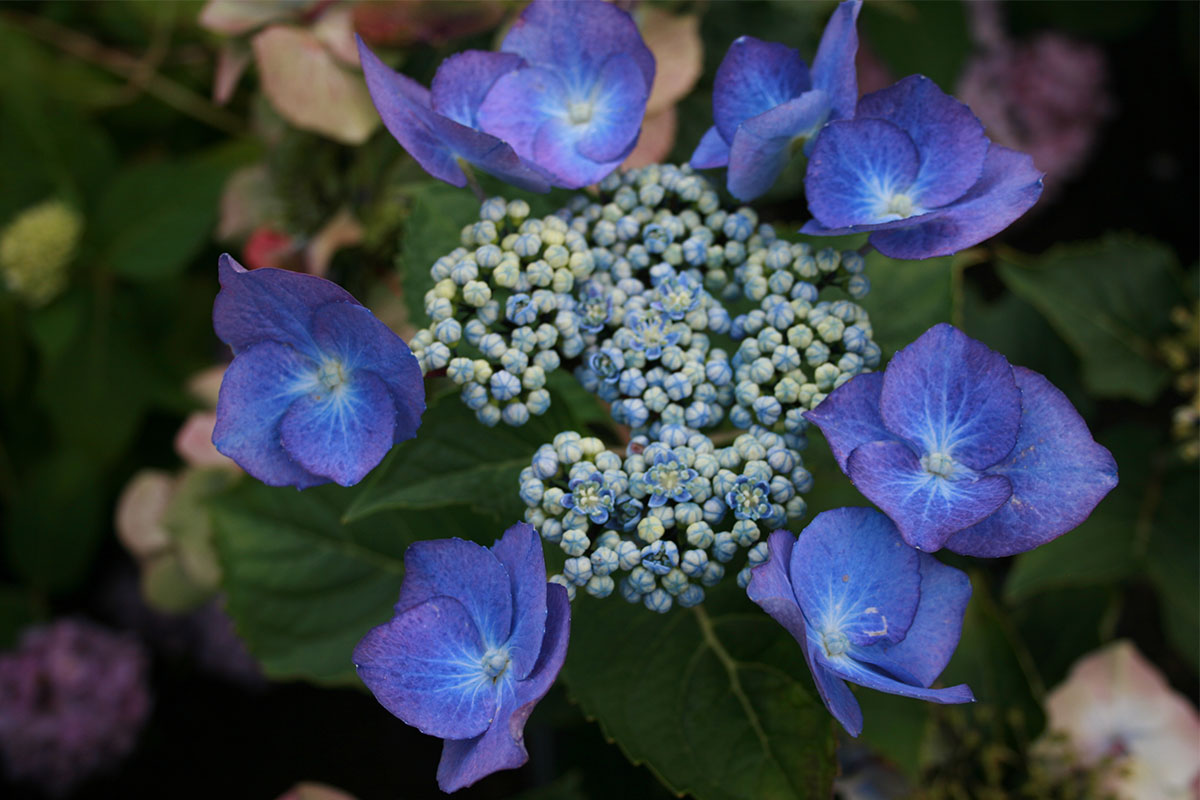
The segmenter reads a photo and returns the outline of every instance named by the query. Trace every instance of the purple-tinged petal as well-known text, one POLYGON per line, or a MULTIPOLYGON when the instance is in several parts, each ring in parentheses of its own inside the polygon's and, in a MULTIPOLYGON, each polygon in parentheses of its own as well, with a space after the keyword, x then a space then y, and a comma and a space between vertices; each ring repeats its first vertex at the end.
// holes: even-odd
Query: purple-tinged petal
POLYGON ((399 614, 436 596, 452 596, 465 606, 487 646, 499 646, 508 640, 511 629, 513 603, 508 572, 492 552, 483 546, 457 538, 418 541, 407 548, 404 557, 405 575, 395 609, 399 614))
POLYGON ((339 360, 350 370, 365 370, 371 372, 387 386, 396 410, 394 436, 394 444, 414 436, 425 408, 424 382, 418 362, 405 342, 364 307, 356 304, 334 303, 319 307, 312 315, 312 336, 322 352, 339 360))
POLYGON ((578 134, 573 125, 561 119, 551 119, 539 128, 535 139, 534 148, 538 155, 537 165, 551 176, 554 185, 570 189, 577 189, 599 182, 619 166, 636 145, 636 138, 630 142, 626 151, 610 162, 596 162, 581 155, 577 147, 578 134))
POLYGON ((433 177, 455 186, 466 186, 467 178, 447 144, 443 135, 443 122, 445 118, 433 111, 428 90, 409 78, 389 68, 356 36, 361 63, 370 95, 387 129, 408 153, 433 177))
POLYGON ((453 597, 434 597, 399 614, 390 621, 371 630, 356 646, 353 657, 359 677, 389 712, 425 733, 443 738, 467 738, 479 735, 491 724, 497 710, 497 688, 484 669, 482 662, 486 649, 467 609, 453 597))
POLYGON ((215 333, 237 353, 254 344, 268 340, 287 343, 316 358, 316 352, 309 331, 313 308, 327 303, 338 302, 359 305, 356 299, 338 285, 319 277, 273 268, 247 270, 228 254, 222 254, 218 265, 221 290, 214 301, 213 322, 215 333))
POLYGON ((729 159, 730 147, 721 136, 715 126, 709 128, 700 141, 689 162, 694 169, 706 169, 727 166, 729 159))
POLYGON ((912 75, 890 87, 865 96, 858 102, 856 118, 880 118, 896 124, 912 138, 920 155, 920 169, 910 191, 913 202, 925 208, 939 207, 955 201, 976 183, 982 173, 989 144, 982 124, 967 106, 941 91, 933 81, 921 75, 912 75))
POLYGON ((327 478, 313 474, 291 459, 280 443, 279 423, 293 403, 305 394, 307 384, 318 366, 294 348, 280 342, 264 341, 240 352, 226 370, 221 384, 217 406, 217 418, 213 433, 213 443, 221 453, 231 458, 249 474, 268 485, 275 486, 291 485, 304 488, 327 482, 327 478))
POLYGON ((982 557, 1007 556, 1030 550, 1080 525, 1117 482, 1117 465, 1108 450, 1094 441, 1085 423, 1065 395, 1040 374, 1020 366, 1013 369, 1022 397, 1022 422, 1016 445, 1007 459, 988 470, 989 474, 1002 475, 1013 484, 1012 499, 987 519, 950 537, 946 548, 961 554, 982 557))
POLYGON ((856 737, 861 734, 863 726, 863 717, 861 708, 853 694, 841 677, 830 671, 817 660, 818 656, 811 652, 811 646, 806 645, 805 650, 806 659, 820 696, 829 711, 842 726, 850 736, 856 737))
POLYGON ((858 97, 855 62, 858 46, 856 23, 861 6, 861 0, 847 0, 837 6, 825 28, 812 67, 811 75, 813 88, 824 91, 829 96, 830 119, 853 118, 858 97))
POLYGON ((506 34, 500 50, 519 55, 532 65, 548 67, 563 74, 576 76, 595 75, 612 54, 624 52, 634 59, 642 74, 647 94, 652 87, 655 73, 655 60, 629 14, 613 5, 595 0, 576 0, 572 2, 555 2, 551 0, 536 0, 528 5, 506 34))
POLYGON ((823 124, 828 114, 828 97, 823 91, 813 90, 804 93, 742 123, 737 129, 730 148, 728 180, 728 187, 733 196, 748 202, 766 192, 774 183, 792 155, 792 142, 823 124))
POLYGON ((324 476, 343 486, 355 485, 382 460, 394 443, 396 408, 387 386, 372 371, 348 371, 345 382, 331 390, 318 382, 310 385, 310 391, 295 400, 280 421, 279 432, 284 450, 301 466, 312 473, 324 476))
POLYGON ((866 443, 855 449, 847 460, 847 474, 856 487, 890 517, 908 545, 929 553, 940 549, 951 535, 984 519, 1003 505, 1011 495, 1011 486, 1004 476, 985 474, 981 477, 952 480, 927 472, 906 444, 893 441, 866 443))
POLYGON ((536 67, 527 67, 498 77, 476 113, 482 131, 505 140, 522 158, 532 161, 537 157, 535 146, 536 135, 541 126, 557 115, 563 114, 567 103, 567 88, 561 76, 551 69, 536 67))
POLYGON ((892 694, 919 699, 941 704, 952 704, 974 702, 974 697, 970 689, 966 684, 940 689, 931 689, 907 684, 886 676, 865 665, 859 663, 847 656, 830 658, 817 654, 818 663, 837 676, 858 685, 892 694))
POLYGON ((547 622, 546 589, 547 585, 545 564, 540 537, 531 525, 522 521, 509 528, 501 538, 492 546, 491 551, 507 571, 513 603, 513 616, 509 647, 514 677, 523 681, 533 668, 541 650, 547 622))
POLYGON ((814 145, 807 167, 805 183, 810 212, 823 227, 832 228, 888 222, 911 214, 915 209, 904 205, 904 199, 919 169, 919 153, 911 138, 902 129, 890 122, 878 119, 855 119, 831 122, 823 128, 814 145))
POLYGON ((849 654, 856 660, 872 664, 897 677, 905 673, 924 687, 930 687, 945 668, 958 645, 967 604, 971 594, 971 585, 966 573, 941 563, 931 555, 920 553, 919 558, 921 576, 920 601, 914 620, 903 640, 891 645, 882 643, 876 646, 857 648, 849 654))
POLYGON ((800 230, 801 233, 819 236, 841 236, 880 231, 903 230, 907 231, 926 222, 938 219, 947 212, 943 209, 937 209, 909 217, 878 223, 862 224, 839 227, 827 227, 823 225, 816 219, 812 219, 805 223, 800 230))
POLYGON ((359 53, 371 97, 386 127, 406 151, 433 177, 455 186, 466 186, 467 178, 458 162, 459 157, 513 185, 533 191, 546 192, 549 187, 544 178, 533 168, 522 161, 509 145, 494 136, 472 129, 434 111, 431 106, 429 92, 414 81, 392 70, 380 61, 359 39, 359 53))
POLYGON ((811 88, 811 83, 807 67, 797 50, 778 43, 763 41, 750 36, 741 36, 732 43, 717 70, 713 92, 713 109, 715 125, 724 140, 732 144, 737 127, 750 118, 757 116, 797 96, 811 88))
POLYGON ((841 508, 819 514, 804 530, 792 550, 789 572, 794 591, 809 626, 808 638, 819 641, 825 635, 843 635, 854 645, 900 641, 911 624, 919 602, 920 576, 917 553, 905 545, 891 522, 876 510, 865 508, 841 508))
POLYGON ((937 215, 918 220, 910 227, 873 235, 869 241, 883 254, 896 259, 922 259, 952 254, 983 241, 1001 232, 1036 203, 1041 194, 1044 174, 1036 169, 1030 156, 993 144, 988 149, 982 173, 977 183, 960 198, 937 215))
POLYGON ((861 373, 834 390, 816 408, 804 413, 804 417, 817 426, 825 438, 840 468, 845 472, 847 468, 846 462, 851 452, 860 445, 872 441, 892 441, 897 437, 885 427, 879 409, 884 373, 861 373))
POLYGON ((476 117, 477 111, 490 89, 500 77, 521 67, 524 61, 518 56, 506 53, 471 50, 449 56, 440 65, 433 79, 430 92, 431 106, 434 111, 464 126, 475 129, 479 128, 476 117))
POLYGON ((446 740, 438 768, 438 782, 443 791, 450 792, 468 786, 498 770, 515 768, 524 764, 528 757, 523 742, 523 728, 534 707, 550 688, 565 659, 569 630, 570 610, 565 588, 552 583, 548 588, 548 616, 546 622, 546 636, 541 655, 528 680, 512 683, 506 681, 494 722, 483 735, 470 740, 446 740))
POLYGON ((880 411, 886 427, 898 436, 916 444, 921 455, 941 454, 974 470, 982 470, 995 464, 1012 450, 1021 420, 1021 397, 1008 362, 1003 356, 948 324, 941 323, 930 328, 916 340, 896 353, 886 370, 880 400, 880 411))
POLYGON ((581 155, 596 162, 613 161, 627 151, 631 142, 635 143, 644 117, 648 92, 641 80, 641 73, 635 60, 627 54, 617 53, 605 61, 600 71, 593 91, 589 93, 587 101, 591 105, 590 120, 578 126, 581 130, 577 146, 581 155))

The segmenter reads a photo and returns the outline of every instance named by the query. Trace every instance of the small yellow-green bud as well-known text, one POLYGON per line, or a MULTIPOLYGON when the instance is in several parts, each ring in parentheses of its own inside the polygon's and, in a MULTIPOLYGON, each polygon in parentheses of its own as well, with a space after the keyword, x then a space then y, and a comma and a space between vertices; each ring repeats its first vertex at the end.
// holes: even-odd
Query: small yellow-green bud
POLYGON ((0 272, 8 288, 34 306, 41 306, 51 301, 65 289, 68 277, 67 269, 75 253, 83 226, 83 217, 63 201, 51 200, 28 209, 17 216, 0 234, 0 272))

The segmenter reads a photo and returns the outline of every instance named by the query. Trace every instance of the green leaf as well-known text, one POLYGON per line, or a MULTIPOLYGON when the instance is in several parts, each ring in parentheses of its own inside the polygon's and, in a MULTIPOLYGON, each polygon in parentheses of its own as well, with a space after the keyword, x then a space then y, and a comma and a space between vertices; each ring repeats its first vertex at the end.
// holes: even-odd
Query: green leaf
POLYGON ((871 283, 870 291, 861 304, 869 313, 876 343, 881 347, 885 358, 889 358, 897 350, 913 341, 936 323, 952 321, 954 306, 954 281, 955 269, 953 256, 920 261, 901 261, 890 259, 874 251, 866 256, 866 274, 871 283))
POLYGON ((248 480, 210 503, 228 610, 252 654, 259 659, 267 675, 276 679, 301 678, 325 684, 357 685, 350 655, 359 639, 372 627, 388 620, 403 577, 403 551, 417 539, 454 536, 491 542, 503 532, 489 520, 460 507, 392 515, 377 515, 367 522, 343 525, 340 518, 355 491, 329 485, 299 492, 291 488, 273 488, 248 480))
POLYGON ((176 276, 206 244, 215 225, 220 194, 229 172, 252 154, 252 149, 235 145, 183 161, 144 164, 126 168, 112 181, 102 199, 91 229, 99 243, 103 259, 118 274, 134 280, 159 280, 176 276))
POLYGON ((862 10, 859 26, 862 34, 895 75, 921 74, 930 77, 946 92, 952 92, 971 48, 965 16, 965 3, 935 3, 900 0, 896 2, 868 4, 862 10))
POLYGON ((1156 354, 1154 340, 1170 331, 1169 310, 1183 301, 1181 272, 1172 251, 1157 242, 1112 234, 1098 242, 1057 247, 1036 260, 1027 262, 1006 256, 998 264, 998 273, 1012 291, 1036 307, 1083 361, 1083 379, 1088 389, 1098 396, 1127 397, 1147 404, 1157 396, 1171 376, 1156 354))
POLYGON ((424 295, 434 284, 429 272, 436 260, 460 246, 460 234, 463 227, 479 219, 479 202, 468 189, 432 182, 415 186, 411 193, 412 205, 410 214, 405 225, 400 254, 397 261, 411 318, 417 324, 425 324, 424 295))
POLYGON ((1167 475, 1163 482, 1161 499, 1158 505, 1160 510, 1146 554, 1147 569, 1159 595, 1161 614, 1167 636, 1177 651, 1187 659, 1193 668, 1200 667, 1200 599, 1196 588, 1200 575, 1200 537, 1197 533, 1196 516, 1196 488, 1199 476, 1194 466, 1167 475))
POLYGON ((571 695, 633 762, 646 764, 672 791, 705 800, 752 798, 763 800, 829 797, 834 773, 832 718, 808 690, 808 671, 799 647, 775 621, 751 604, 736 587, 725 587, 726 602, 718 601, 713 591, 706 605, 659 615, 614 597, 601 601, 582 596, 573 605, 572 639, 564 672, 571 695))

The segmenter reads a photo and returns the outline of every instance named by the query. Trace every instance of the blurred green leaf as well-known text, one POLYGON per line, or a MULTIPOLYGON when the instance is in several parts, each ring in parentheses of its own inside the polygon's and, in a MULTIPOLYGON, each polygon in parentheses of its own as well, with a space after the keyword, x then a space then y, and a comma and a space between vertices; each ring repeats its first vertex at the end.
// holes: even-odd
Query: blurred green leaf
POLYGON ((90 230, 106 263, 119 275, 135 280, 158 280, 177 276, 207 242, 215 225, 220 195, 228 173, 253 154, 253 150, 236 144, 186 160, 138 165, 123 169, 107 188, 90 230))
POLYGON ((861 13, 859 27, 861 36, 890 69, 895 78, 913 74, 921 74, 933 79, 947 94, 952 92, 972 47, 965 16, 966 4, 957 2, 916 2, 912 0, 894 0, 894 2, 866 4, 861 13))
POLYGON ((870 315, 874 338, 886 358, 913 341, 936 323, 952 321, 954 310, 954 286, 955 266, 953 257, 934 258, 922 261, 897 261, 873 251, 866 256, 866 274, 871 283, 871 290, 861 303, 870 315))
POLYGON ((1055 686, 1065 678, 1069 669, 1081 655, 1095 650, 1112 637, 1111 626, 1119 589, 1097 585, 1046 590, 1024 600, 1013 609, 1012 618, 1032 653, 1036 653, 1036 668, 1046 686, 1055 686))
POLYGON ((340 519, 355 491, 327 485, 299 492, 289 487, 274 488, 249 480, 210 501, 228 611, 234 619, 239 633, 269 676, 278 679, 300 678, 323 684, 357 685, 351 657, 355 644, 370 628, 386 621, 397 598, 404 570, 402 558, 405 548, 418 539, 455 536, 485 540, 489 544, 502 533, 491 521, 461 506, 397 515, 380 514, 363 523, 343 525, 340 519))
POLYGON ((1196 588, 1200 580, 1200 537, 1196 523, 1196 488, 1200 477, 1194 465, 1169 474, 1164 478, 1159 506, 1160 512, 1155 523, 1146 554, 1147 569, 1159 595, 1161 614, 1168 639, 1179 653, 1187 659, 1193 668, 1200 668, 1200 595, 1196 588))
POLYGON ((105 512, 105 490, 102 467, 85 454, 73 449, 59 449, 23 469, 19 476, 18 490, 8 511, 5 527, 5 559, 15 573, 31 585, 49 593, 73 590, 85 576, 103 535, 108 528, 105 512))
POLYGON ((39 615, 33 596, 29 590, 19 586, 7 584, 0 584, 0 651, 8 650, 16 645, 19 635, 23 629, 37 620, 39 615))
POLYGON ((411 191, 412 205, 410 214, 406 222, 397 263, 404 289, 404 294, 411 318, 419 324, 425 324, 424 295, 434 284, 429 272, 436 260, 460 246, 460 234, 463 227, 478 219, 480 204, 469 189, 454 187, 437 181, 415 185, 411 191))
POLYGON ((671 790, 704 800, 742 798, 774 799, 830 797, 834 772, 832 720, 820 702, 796 679, 808 672, 798 645, 770 618, 750 603, 738 589, 726 587, 726 603, 710 601, 694 609, 678 608, 662 616, 614 597, 601 601, 582 596, 573 606, 572 639, 564 672, 572 696, 634 763, 645 763, 671 790))
POLYGON ((1123 235, 1108 235, 1098 242, 1059 246, 1033 261, 1006 255, 998 264, 998 273, 1012 291, 1036 307, 1083 361, 1083 380, 1090 391, 1099 396, 1126 397, 1147 403, 1156 398, 1169 379, 1169 372, 1156 356, 1155 339, 1170 331, 1169 309, 1183 301, 1181 273, 1172 251, 1157 242, 1123 235))
POLYGON ((854 691, 863 713, 864 725, 861 737, 864 742, 889 761, 910 779, 914 780, 919 777, 922 764, 922 750, 929 725, 929 705, 921 701, 866 689, 854 691))
POLYGON ((43 359, 47 362, 53 362, 61 356, 75 337, 87 314, 87 299, 84 290, 72 290, 47 306, 32 310, 29 315, 29 325, 30 331, 43 359))

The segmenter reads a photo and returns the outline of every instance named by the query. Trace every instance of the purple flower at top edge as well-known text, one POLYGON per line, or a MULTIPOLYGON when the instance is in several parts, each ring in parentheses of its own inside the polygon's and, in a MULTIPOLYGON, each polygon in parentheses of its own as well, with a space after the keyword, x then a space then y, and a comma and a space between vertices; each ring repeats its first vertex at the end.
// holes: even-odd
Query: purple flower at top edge
POLYGON ((1117 467, 1109 451, 1094 441, 1085 423, 1066 397, 1040 374, 1018 366, 948 324, 937 324, 894 356, 884 373, 860 374, 837 389, 805 417, 821 429, 839 465, 858 489, 892 519, 907 543, 928 553, 945 547, 959 554, 984 557, 1008 556, 1035 548, 1080 525, 1117 482, 1117 467))
POLYGON ((520 767, 528 758, 523 742, 523 727, 535 704, 547 693, 563 664, 569 639, 570 611, 566 589, 547 582, 540 537, 530 524, 518 523, 490 548, 459 539, 421 541, 409 547, 404 557, 406 572, 393 619, 369 632, 357 645, 353 657, 359 677, 385 708, 404 722, 445 741, 436 779, 443 791, 454 792, 498 770, 520 767))
POLYGON ((1030 156, 990 143, 979 121, 968 107, 941 91, 930 79, 915 74, 888 88, 867 95, 859 100, 854 118, 829 123, 815 142, 808 164, 805 185, 811 219, 800 231, 811 235, 837 235, 870 232, 869 242, 884 255, 900 259, 922 259, 955 253, 999 233, 1029 209, 1041 195, 1043 174, 1036 169, 1030 156))
POLYGON ((598 182, 621 164, 636 145, 655 73, 655 61, 628 13, 600 0, 575 0, 568 2, 533 0, 510 29, 501 47, 503 53, 523 59, 524 65, 497 78, 477 111, 481 129, 510 143, 517 154, 550 175, 553 185, 574 189, 598 182))
POLYGON ((540 171, 519 157, 507 143, 480 129, 477 116, 482 99, 502 75, 520 67, 523 63, 519 56, 481 51, 468 51, 448 57, 440 66, 429 89, 388 67, 356 36, 360 58, 370 96, 386 127, 407 152, 432 176, 455 186, 465 186, 469 180, 460 163, 466 162, 515 186, 537 192, 548 192, 549 184, 540 171))
POLYGON ((858 94, 854 61, 858 46, 856 23, 862 0, 847 0, 836 8, 824 31, 811 72, 796 49, 742 35, 727 52, 716 74, 713 97, 714 126, 704 135, 690 162, 694 168, 728 167, 727 180, 730 193, 744 201, 755 199, 771 187, 799 145, 810 151, 817 133, 828 121, 852 117, 858 94))
POLYGON ((219 338, 231 346, 235 356, 224 375, 219 392, 213 441, 218 450, 262 482, 274 486, 291 485, 301 489, 330 481, 349 487, 363 478, 396 443, 414 436, 425 407, 423 382, 419 363, 406 344, 344 289, 319 277, 270 268, 247 271, 226 253, 219 260, 220 291, 214 301, 213 324, 219 338))
POLYGON ((930 688, 949 661, 959 641, 963 618, 971 591, 968 575, 906 545, 889 519, 871 508, 840 508, 818 514, 796 539, 786 530, 775 531, 768 539, 768 561, 753 568, 747 590, 749 597, 788 630, 801 646, 823 703, 852 737, 862 733, 862 711, 844 681, 893 694, 946 704, 973 702, 973 694, 965 684, 942 689, 930 688))

